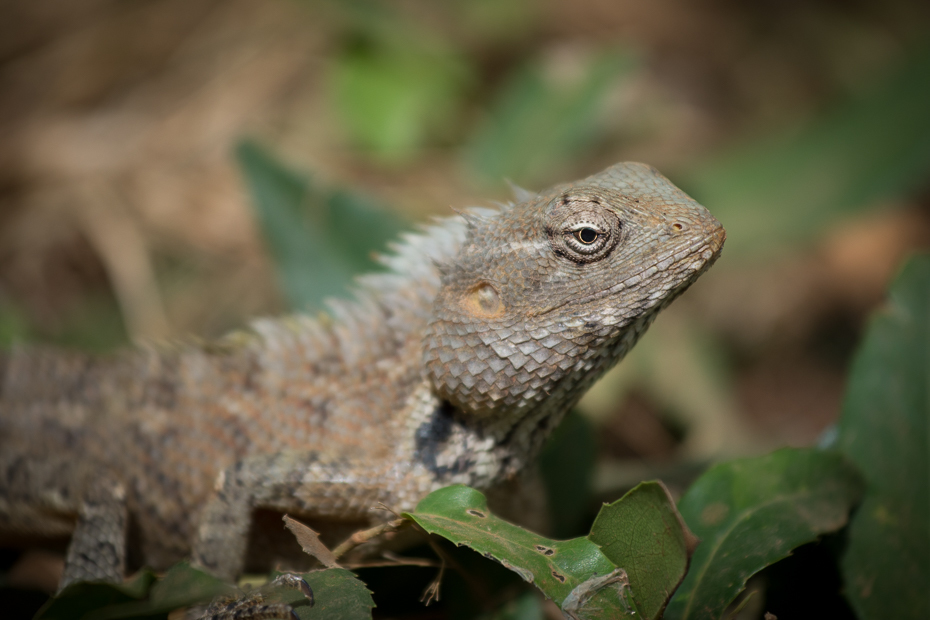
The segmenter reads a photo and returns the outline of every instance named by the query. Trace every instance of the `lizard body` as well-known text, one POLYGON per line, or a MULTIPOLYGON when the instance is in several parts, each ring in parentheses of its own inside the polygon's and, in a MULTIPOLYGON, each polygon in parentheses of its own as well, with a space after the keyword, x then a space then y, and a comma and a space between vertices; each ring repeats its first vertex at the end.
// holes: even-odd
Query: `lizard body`
POLYGON ((433 489, 461 482, 485 491, 514 478, 535 456, 552 429, 598 377, 625 355, 659 312, 712 264, 721 250, 726 233, 711 214, 646 165, 620 163, 596 175, 535 194, 519 193, 517 202, 497 209, 474 209, 405 237, 384 260, 389 272, 361 277, 355 301, 332 302, 329 317, 262 320, 211 345, 135 350, 104 358, 39 349, 17 350, 0 360, 0 535, 73 535, 63 581, 92 578, 119 579, 125 570, 126 524, 134 524, 145 563, 160 569, 186 556, 218 575, 232 579, 245 567, 247 538, 255 509, 267 509, 332 520, 367 520, 378 501, 404 511, 433 489))

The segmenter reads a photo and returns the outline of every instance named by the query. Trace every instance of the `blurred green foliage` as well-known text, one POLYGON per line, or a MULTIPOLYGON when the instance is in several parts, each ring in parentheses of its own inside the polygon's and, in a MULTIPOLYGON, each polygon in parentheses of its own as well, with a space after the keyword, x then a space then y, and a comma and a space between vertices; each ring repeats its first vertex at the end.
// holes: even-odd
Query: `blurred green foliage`
POLYGON ((930 162, 930 46, 909 57, 899 69, 834 108, 792 130, 751 140, 705 165, 699 164, 676 179, 698 200, 709 207, 728 229, 727 254, 741 253, 814 239, 829 224, 855 211, 895 199, 927 185, 930 162))
MULTIPOLYGON (((402 20, 383 4, 353 3, 343 50, 329 60, 331 100, 345 134, 371 162, 395 166, 423 156, 439 145, 460 152, 461 175, 485 183, 508 179, 535 187, 544 186, 561 169, 574 167, 604 144, 610 127, 624 120, 610 117, 610 97, 645 69, 632 52, 615 47, 577 55, 560 71, 536 56, 525 59, 477 103, 478 114, 464 112, 473 103, 478 60, 453 40, 440 41, 421 24, 402 20)), ((930 47, 913 53, 895 71, 811 119, 797 121, 792 128, 755 137, 673 174, 674 180, 712 210, 729 230, 726 257, 814 240, 828 225, 857 211, 891 201, 922 187, 930 166, 930 47)), ((287 296, 295 308, 317 304, 322 297, 342 293, 350 275, 373 266, 366 257, 400 229, 396 220, 353 193, 329 195, 248 143, 238 150, 271 252, 275 256, 287 296)))
POLYGON ((549 70, 539 61, 531 61, 514 71, 488 104, 486 117, 464 144, 464 161, 470 172, 485 182, 496 182, 505 177, 522 184, 548 183, 546 176, 566 166, 604 141, 608 109, 605 104, 608 96, 640 66, 630 53, 619 51, 607 51, 580 59, 579 65, 563 72, 549 70))
MULTIPOLYGON (((452 165, 451 174, 473 185, 499 184, 506 178, 535 189, 603 166, 606 157, 639 158, 630 138, 661 130, 661 113, 655 127, 643 127, 644 110, 629 114, 624 99, 650 76, 652 58, 632 40, 600 38, 566 44, 539 37, 540 6, 528 0, 509 2, 455 0, 423 16, 377 0, 354 0, 350 2, 306 2, 333 37, 331 50, 319 58, 329 112, 320 117, 335 124, 353 166, 405 170, 407 166, 428 165, 435 158, 452 165)), ((732 139, 728 148, 698 156, 665 172, 716 214, 729 231, 725 259, 811 242, 832 225, 857 212, 892 202, 925 186, 930 164, 930 49, 926 46, 892 55, 901 62, 869 65, 877 79, 857 81, 855 92, 807 118, 781 117, 782 128, 732 139)), ((270 251, 275 258, 286 299, 292 308, 317 307, 323 297, 344 294, 352 274, 376 268, 369 256, 402 228, 395 218, 355 192, 319 187, 312 174, 293 171, 247 142, 237 150, 270 251)), ((101 350, 126 342, 125 332, 113 318, 118 309, 111 299, 47 335, 36 334, 13 318, 15 311, 0 303, 0 338, 28 337, 101 350)), ((636 104, 645 109, 660 102, 653 94, 636 104)))
POLYGON ((846 548, 840 553, 847 598, 862 620, 930 617, 930 510, 930 256, 924 255, 910 260, 891 287, 889 305, 875 316, 854 361, 835 444, 863 471, 868 485, 865 499, 850 524, 846 548))
POLYGON ((319 308, 324 298, 344 295, 351 286, 353 274, 378 269, 371 253, 399 234, 404 227, 402 220, 355 193, 344 190, 327 190, 314 186, 308 177, 288 169, 254 143, 242 142, 237 149, 237 155, 252 194, 255 211, 277 269, 282 288, 293 309, 319 308))
POLYGON ((334 106, 351 141, 381 163, 398 164, 407 160, 440 139, 449 139, 460 122, 464 98, 473 79, 473 72, 463 55, 421 32, 412 30, 409 24, 400 31, 380 28, 352 34, 342 51, 332 59, 330 70, 330 91, 334 106))
POLYGON ((0 304, 0 347, 7 349, 13 345, 20 339, 27 339, 30 334, 31 328, 27 318, 22 311, 10 303, 0 304))

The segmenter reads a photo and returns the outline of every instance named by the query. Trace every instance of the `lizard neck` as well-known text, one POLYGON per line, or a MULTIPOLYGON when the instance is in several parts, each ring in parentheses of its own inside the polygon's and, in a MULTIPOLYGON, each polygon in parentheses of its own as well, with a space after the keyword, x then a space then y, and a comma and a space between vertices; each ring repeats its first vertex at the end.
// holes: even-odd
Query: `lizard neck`
POLYGON ((543 398, 531 398, 515 403, 503 403, 497 410, 476 415, 470 410, 456 405, 425 381, 414 396, 410 411, 408 433, 415 464, 428 472, 436 487, 457 483, 485 489, 514 476, 537 457, 551 433, 592 384, 623 357, 650 325, 657 313, 650 313, 640 317, 612 334, 608 342, 598 343, 596 356, 581 356, 576 368, 570 368, 542 390, 543 398))
POLYGON ((420 478, 429 481, 424 492, 452 484, 464 484, 484 491, 515 474, 534 456, 535 451, 514 443, 514 438, 502 424, 493 429, 484 424, 478 423, 469 415, 435 394, 425 380, 412 396, 406 426, 406 445, 400 449, 405 454, 412 455, 412 465, 420 478))
POLYGON ((413 466, 425 474, 430 483, 430 490, 453 484, 464 484, 480 490, 486 490, 506 480, 510 480, 534 461, 552 430, 559 424, 571 405, 553 402, 551 406, 529 411, 508 427, 501 425, 491 427, 474 423, 469 417, 449 403, 430 394, 419 400, 424 405, 410 426, 408 437, 412 446, 413 466))

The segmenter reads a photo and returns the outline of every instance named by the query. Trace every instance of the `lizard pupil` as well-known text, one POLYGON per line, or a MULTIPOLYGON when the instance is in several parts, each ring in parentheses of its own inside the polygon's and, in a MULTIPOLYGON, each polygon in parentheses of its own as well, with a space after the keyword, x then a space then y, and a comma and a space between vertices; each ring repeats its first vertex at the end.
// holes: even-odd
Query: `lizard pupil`
POLYGON ((598 236, 597 231, 591 228, 586 227, 576 232, 576 238, 582 243, 589 245, 593 243, 597 240, 598 236))

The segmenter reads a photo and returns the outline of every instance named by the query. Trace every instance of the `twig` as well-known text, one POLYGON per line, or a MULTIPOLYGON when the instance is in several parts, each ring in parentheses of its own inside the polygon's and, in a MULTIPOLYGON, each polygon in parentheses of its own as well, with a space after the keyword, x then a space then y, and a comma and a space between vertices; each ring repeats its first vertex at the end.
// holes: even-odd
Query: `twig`
POLYGON ((356 547, 369 541, 387 532, 397 531, 409 521, 403 518, 399 518, 378 525, 372 528, 353 533, 349 538, 338 545, 333 551, 333 556, 337 559, 356 547))

